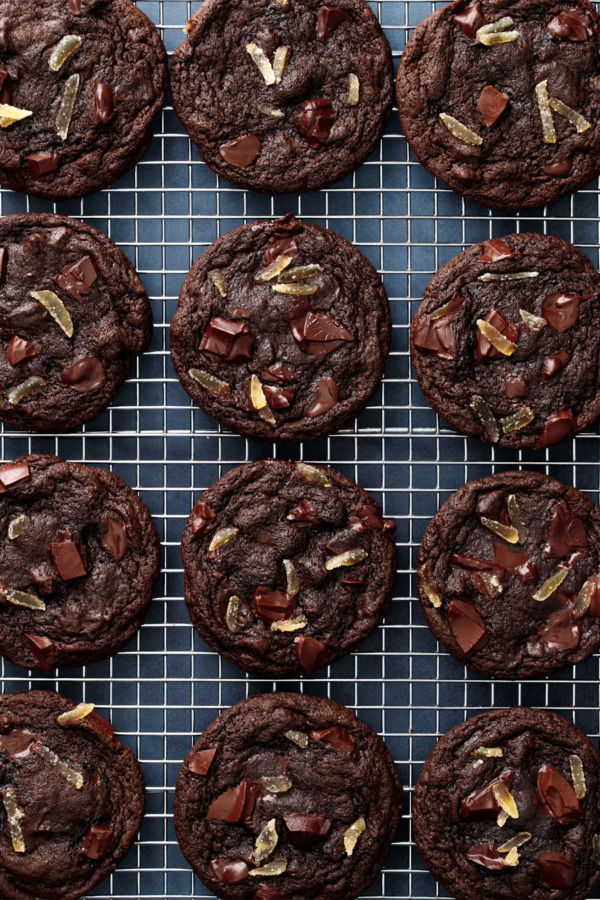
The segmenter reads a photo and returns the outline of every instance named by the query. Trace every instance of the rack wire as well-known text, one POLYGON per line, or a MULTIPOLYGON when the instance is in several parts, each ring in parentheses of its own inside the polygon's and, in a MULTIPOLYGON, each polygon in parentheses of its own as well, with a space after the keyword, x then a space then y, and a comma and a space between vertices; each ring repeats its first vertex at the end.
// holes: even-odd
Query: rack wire
MULTIPOLYGON (((0 212, 53 211, 84 219, 117 241, 138 269, 152 300, 155 323, 153 345, 135 366, 112 408, 80 432, 58 437, 1 430, 0 449, 3 461, 29 452, 46 452, 114 470, 136 489, 151 510, 163 542, 163 571, 149 615, 137 637, 113 659, 78 670, 61 670, 56 677, 29 674, 3 661, 2 690, 57 689, 75 701, 90 700, 111 718, 122 738, 141 759, 148 789, 147 812, 138 843, 115 874, 89 895, 104 900, 198 900, 212 896, 191 873, 176 844, 172 818, 174 786, 181 761, 200 732, 219 712, 249 695, 280 688, 327 696, 347 705, 385 737, 405 784, 405 816, 385 870, 364 896, 370 900, 417 900, 445 896, 421 862, 411 840, 410 799, 424 759, 440 735, 463 719, 487 708, 523 704, 553 709, 572 719, 594 739, 600 734, 600 697, 598 655, 558 676, 521 683, 488 680, 466 670, 439 648, 423 620, 415 595, 414 568, 421 536, 440 503, 467 480, 518 466, 541 470, 583 490, 598 502, 600 445, 596 431, 544 452, 512 454, 455 435, 428 407, 411 373, 407 328, 427 282, 436 269, 470 243, 518 231, 549 232, 575 243, 598 265, 600 192, 596 183, 549 208, 506 217, 465 202, 437 182, 410 156, 394 110, 380 149, 355 174, 326 191, 302 196, 271 197, 245 192, 221 181, 199 158, 168 103, 155 124, 155 139, 140 165, 111 188, 84 200, 53 204, 8 191, 0 191, 0 212), (173 373, 168 348, 168 328, 183 279, 193 261, 216 237, 243 223, 290 212, 335 230, 355 243, 382 274, 390 299, 394 323, 392 349, 381 390, 353 426, 328 439, 298 446, 261 445, 227 433, 192 405, 173 373), (184 524, 198 494, 234 465, 266 456, 297 458, 335 465, 375 495, 398 526, 399 569, 395 597, 385 623, 354 654, 304 681, 264 681, 248 676, 218 657, 193 633, 183 599, 183 580, 179 544, 184 524)), ((410 30, 435 7, 421 0, 380 0, 371 4, 388 36, 397 62, 410 30)), ((181 29, 199 4, 180 0, 140 0, 137 5, 156 23, 170 54, 184 37, 181 29)))

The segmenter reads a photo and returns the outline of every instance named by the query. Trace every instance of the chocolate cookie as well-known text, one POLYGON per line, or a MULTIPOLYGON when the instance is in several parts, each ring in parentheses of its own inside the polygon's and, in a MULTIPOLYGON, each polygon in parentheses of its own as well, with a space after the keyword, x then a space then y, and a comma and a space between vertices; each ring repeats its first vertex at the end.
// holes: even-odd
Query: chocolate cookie
POLYGON ((469 482, 447 500, 432 520, 424 536, 418 562, 417 585, 425 618, 434 635, 453 656, 482 674, 500 678, 542 677, 585 659, 600 648, 600 510, 582 493, 540 473, 513 471, 469 482))
POLYGON ((423 393, 436 412, 461 433, 501 447, 528 449, 546 448, 592 426, 600 414, 600 333, 597 325, 600 314, 600 277, 588 257, 567 242, 547 235, 517 234, 472 246, 444 265, 427 285, 423 301, 414 318, 411 331, 411 351, 414 368, 423 393))
POLYGON ((160 543, 149 512, 136 493, 118 476, 103 469, 67 462, 55 456, 31 455, 0 467, 0 652, 14 664, 46 671, 65 666, 82 666, 115 654, 132 638, 141 625, 152 596, 152 589, 160 571, 160 543))
POLYGON ((70 431, 97 417, 110 405, 130 371, 133 358, 149 347, 152 331, 152 315, 149 300, 140 279, 128 259, 108 237, 81 221, 43 213, 6 216, 0 220, 0 420, 16 427, 36 431, 70 431))
POLYGON ((216 240, 197 260, 183 284, 176 313, 171 324, 171 350, 174 367, 184 388, 205 412, 225 426, 244 436, 267 441, 299 441, 324 437, 349 423, 364 409, 380 383, 391 340, 391 317, 386 293, 378 274, 366 258, 349 242, 330 231, 288 216, 273 222, 258 222, 240 227, 216 240))
POLYGON ((322 5, 321 0, 206 0, 187 25, 188 38, 174 53, 171 71, 171 89, 175 111, 206 163, 225 179, 244 188, 271 193, 304 192, 324 188, 351 174, 369 157, 381 139, 392 108, 394 74, 390 47, 373 12, 364 0, 339 0, 335 6, 322 5))
POLYGON ((376 733, 346 708, 330 700, 293 693, 275 693, 253 696, 222 713, 204 732, 183 763, 177 780, 174 814, 175 832, 185 857, 204 884, 222 900, 354 900, 370 885, 385 863, 401 817, 402 786, 390 752, 376 733))
POLYGON ((420 162, 434 175, 459 194, 483 205, 507 211, 546 205, 583 187, 600 173, 600 27, 598 14, 591 3, 537 0, 458 0, 426 17, 415 29, 403 53, 397 76, 397 96, 403 132, 420 162))
POLYGON ((485 712, 452 728, 429 753, 416 786, 412 806, 413 831, 419 853, 430 871, 455 900, 480 900, 484 898, 507 898, 511 900, 585 900, 596 895, 600 879, 600 753, 584 733, 569 721, 550 711, 522 707, 485 712))
POLYGON ((335 469, 276 459, 266 459, 236 467, 214 484, 197 502, 183 533, 182 554, 185 573, 185 597, 192 622, 199 635, 217 652, 246 671, 269 677, 309 674, 352 651, 379 625, 388 608, 393 591, 396 569, 395 524, 382 519, 379 504, 365 491, 335 469))
POLYGON ((168 78, 166 51, 153 23, 129 0, 2 0, 0 22, 0 182, 3 186, 53 200, 81 197, 108 186, 136 164, 150 145, 152 120, 164 103, 168 78))
POLYGON ((93 704, 84 703, 77 706, 59 694, 42 690, 0 695, 0 892, 3 900, 78 900, 113 872, 132 847, 142 822, 145 798, 143 775, 136 756, 114 735, 114 727, 93 710, 93 704))

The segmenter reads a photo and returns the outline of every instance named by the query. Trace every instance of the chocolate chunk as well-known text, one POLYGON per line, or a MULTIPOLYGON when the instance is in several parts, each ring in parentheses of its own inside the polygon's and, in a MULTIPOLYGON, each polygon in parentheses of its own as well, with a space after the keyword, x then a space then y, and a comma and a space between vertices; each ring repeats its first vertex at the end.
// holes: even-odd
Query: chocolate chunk
POLYGON ((504 111, 510 98, 508 95, 498 90, 491 85, 487 85, 482 91, 477 102, 477 107, 484 119, 486 125, 489 129, 496 123, 504 111))
POLYGON ((294 507, 290 510, 286 517, 287 521, 303 524, 317 524, 321 521, 315 504, 311 501, 303 499, 294 507))
POLYGON ((299 663, 307 674, 311 674, 318 669, 325 665, 327 657, 327 647, 319 641, 309 636, 303 635, 298 638, 295 646, 295 650, 299 663))
POLYGON ((105 383, 105 372, 101 363, 96 359, 92 357, 88 357, 78 361, 71 367, 62 373, 60 378, 61 382, 66 384, 81 393, 89 393, 99 389, 105 383))
POLYGON ((29 358, 33 358, 40 353, 40 349, 28 341, 14 334, 9 343, 7 349, 7 358, 10 365, 15 366, 24 360, 29 358))
POLYGON ((85 720, 95 732, 104 738, 109 739, 115 734, 115 727, 105 718, 94 710, 86 716, 85 720))
POLYGON ((95 103, 94 120, 94 124, 104 124, 109 120, 112 112, 114 101, 113 91, 109 85, 97 79, 94 84, 94 99, 95 103))
POLYGON ((569 856, 559 852, 551 851, 541 854, 535 861, 541 870, 541 878, 545 885, 551 888, 563 890, 569 888, 575 879, 575 870, 573 862, 569 856))
POLYGON ((552 18, 547 27, 552 36, 578 42, 584 41, 591 37, 593 33, 589 17, 585 14, 576 10, 568 10, 552 18))
POLYGON ((230 823, 236 823, 240 821, 244 812, 247 790, 249 785, 249 781, 244 781, 236 787, 225 792, 216 798, 209 807, 207 813, 207 819, 210 821, 214 820, 223 821, 230 823))
POLYGON ((496 819, 500 811, 500 807, 493 794, 493 786, 501 783, 505 785, 509 791, 512 789, 515 773, 513 769, 507 769, 497 778, 481 789, 472 793, 461 801, 461 817, 465 820, 484 821, 496 819))
POLYGON ((365 532, 370 530, 383 531, 384 524, 377 507, 370 505, 360 505, 349 518, 349 523, 354 530, 360 533, 365 532))
POLYGON ((245 323, 229 321, 218 316, 210 321, 200 343, 200 352, 211 358, 229 363, 240 363, 252 357, 254 339, 249 326, 245 323))
POLYGON ((530 389, 526 380, 522 376, 509 375, 504 378, 504 389, 506 396, 510 399, 520 399, 529 395, 530 389))
POLYGON ((24 758, 30 754, 33 743, 38 739, 36 735, 22 728, 18 728, 0 736, 0 750, 4 750, 12 759, 24 758))
POLYGON ((327 139, 337 115, 332 108, 329 97, 308 99, 302 109, 301 132, 306 138, 311 147, 316 148, 322 145, 327 139))
POLYGON ((0 247, 0 283, 4 277, 7 258, 7 251, 5 247, 0 247))
POLYGON ((208 772, 216 754, 218 748, 211 748, 194 752, 189 762, 190 771, 199 776, 205 776, 208 772))
POLYGON ((81 303, 90 292, 98 276, 97 270, 91 257, 87 255, 63 267, 60 272, 55 278, 57 286, 78 302, 81 303))
POLYGON ((566 295, 559 291, 551 294, 546 297, 543 302, 541 315, 552 329, 560 333, 564 332, 570 328, 576 323, 578 316, 580 302, 586 298, 578 296, 566 295))
POLYGON ((52 640, 48 638, 29 634, 25 634, 25 638, 39 669, 46 672, 51 671, 55 665, 55 646, 52 640))
POLYGON ((494 846, 488 843, 483 843, 472 846, 467 852, 466 856, 468 860, 491 870, 500 870, 505 868, 505 858, 494 846))
POLYGON ((484 263, 494 263, 501 260, 515 257, 517 254, 513 253, 503 240, 499 239, 491 239, 490 241, 486 242, 484 252, 477 262, 484 263))
POLYGON ((544 360, 542 372, 544 378, 549 379, 562 370, 567 364, 570 358, 570 353, 566 350, 562 350, 545 358, 544 360))
POLYGON ((247 879, 249 871, 247 863, 240 859, 213 859, 210 863, 210 869, 215 878, 225 884, 235 884, 247 879))
POLYGON ((247 787, 246 791, 246 795, 242 812, 242 821, 248 826, 250 825, 258 793, 258 787, 251 784, 247 779, 246 783, 247 787))
POLYGON ((353 334, 328 314, 318 311, 307 301, 301 301, 293 305, 290 317, 290 327, 295 341, 303 352, 317 356, 323 356, 333 351, 345 342, 354 340, 353 334))
POLYGON ((275 382, 281 384, 287 381, 293 380, 295 377, 294 373, 290 368, 279 362, 269 367, 265 367, 260 370, 260 374, 263 380, 267 382, 275 382))
POLYGON ((551 650, 557 650, 561 651, 572 650, 579 646, 581 638, 581 624, 573 619, 572 610, 557 610, 549 614, 548 621, 539 631, 539 639, 551 650))
POLYGON ((545 423, 543 431, 540 437, 539 446, 541 449, 551 446, 560 442, 576 429, 577 423, 575 418, 571 410, 564 410, 549 417, 545 423))
POLYGON ((59 161, 58 153, 55 151, 49 152, 38 152, 27 157, 27 161, 32 179, 37 180, 48 174, 55 172, 57 170, 59 161))
POLYGON ((100 860, 106 857, 109 851, 113 837, 113 828, 109 825, 92 825, 90 830, 84 841, 82 849, 82 853, 90 859, 95 860, 100 860))
POLYGON ((448 606, 448 623, 461 649, 465 654, 477 652, 487 644, 489 639, 484 623, 474 604, 469 601, 453 600, 448 606))
POLYGON ((274 385, 263 384, 263 391, 269 407, 273 410, 289 407, 293 401, 296 393, 296 388, 292 387, 281 387, 274 385))
POLYGON ((82 0, 68 0, 69 8, 71 12, 75 14, 79 14, 82 10, 82 0))
POLYGON ((348 18, 348 13, 345 9, 333 7, 323 6, 319 12, 317 20, 316 31, 317 40, 322 42, 329 38, 339 25, 348 18))
POLYGON ((56 569, 61 578, 66 581, 71 580, 85 576, 87 572, 78 547, 74 541, 68 540, 56 541, 50 544, 50 553, 56 569))
POLYGON ((354 748, 354 740, 347 730, 340 726, 334 726, 334 727, 319 731, 313 731, 312 735, 315 740, 324 741, 328 742, 345 753, 351 753, 354 748))
POLYGON ((299 250, 294 237, 290 235, 282 235, 275 233, 270 238, 266 246, 265 252, 263 257, 265 265, 268 265, 278 257, 284 255, 293 258, 298 255, 299 250))
MULTIPOLYGON (((492 309, 485 318, 485 321, 490 324, 500 332, 504 337, 513 342, 517 342, 520 332, 519 327, 509 322, 496 308, 492 309)), ((485 337, 482 332, 478 330, 476 356, 478 363, 485 359, 493 359, 500 358, 504 355, 494 347, 485 337)))
POLYGON ((306 417, 311 418, 324 414, 334 408, 338 402, 339 398, 339 389, 337 384, 334 379, 329 376, 326 376, 319 379, 317 383, 317 398, 311 406, 306 412, 306 417))
POLYGON ((573 163, 572 159, 568 158, 563 161, 546 165, 542 167, 542 172, 547 175, 553 175, 557 177, 563 177, 569 174, 571 171, 573 163))
POLYGON ((314 844, 323 839, 327 834, 331 826, 331 820, 324 815, 316 814, 291 814, 283 816, 286 827, 290 834, 291 841, 294 846, 303 848, 314 844))
POLYGON ((10 463, 0 467, 0 493, 9 488, 23 483, 29 480, 31 476, 29 466, 27 462, 21 463, 10 463))
POLYGON ((260 883, 257 892, 253 895, 252 900, 289 900, 289 896, 273 889, 264 883, 260 883))
POLYGON ((282 592, 262 587, 258 587, 254 593, 254 605, 261 618, 269 625, 276 621, 281 621, 290 617, 296 606, 296 599, 282 592))
POLYGON ((243 168, 249 166, 257 157, 261 149, 261 141, 254 134, 248 134, 232 140, 220 146, 219 151, 220 156, 230 165, 243 168))
POLYGON ((367 585, 366 581, 350 577, 346 577, 340 580, 340 584, 344 587, 349 591, 353 593, 358 593, 367 585))
POLYGON ((453 344, 453 330, 450 325, 457 317, 464 302, 464 298, 460 294, 455 293, 446 308, 443 315, 435 319, 428 315, 418 318, 414 325, 412 338, 414 345, 420 349, 427 351, 443 359, 454 359, 453 344))
POLYGON ((216 515, 208 505, 198 500, 194 508, 192 526, 192 534, 194 538, 201 536, 206 532, 211 522, 215 519, 216 515))
POLYGON ((538 796, 542 805, 542 809, 545 813, 553 816, 561 825, 567 825, 582 818, 584 814, 580 803, 570 782, 559 772, 554 768, 548 765, 543 765, 538 772, 537 785, 538 796))
POLYGON ((106 529, 101 537, 102 546, 111 553, 117 562, 123 559, 128 548, 129 544, 126 525, 112 517, 106 516, 103 524, 106 529))
POLYGON ((460 13, 453 17, 454 21, 460 28, 467 38, 475 40, 477 30, 485 23, 480 0, 475 0, 471 3, 460 13))
POLYGON ((577 553, 579 558, 589 551, 589 540, 581 518, 571 511, 565 501, 561 500, 556 505, 548 531, 547 540, 544 550, 545 556, 549 558, 557 558, 570 557, 577 553))

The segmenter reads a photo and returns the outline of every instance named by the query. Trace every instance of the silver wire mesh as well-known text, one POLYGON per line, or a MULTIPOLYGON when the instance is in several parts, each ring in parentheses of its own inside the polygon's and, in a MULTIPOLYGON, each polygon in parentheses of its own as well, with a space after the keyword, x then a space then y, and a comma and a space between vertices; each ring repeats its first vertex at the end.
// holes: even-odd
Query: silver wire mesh
MULTIPOLYGON (((2 690, 11 691, 37 687, 59 690, 77 702, 90 699, 111 718, 121 736, 142 761, 148 790, 147 812, 138 843, 116 873, 89 896, 114 900, 193 900, 212 896, 192 874, 178 848, 172 824, 172 802, 178 767, 198 734, 220 711, 251 694, 281 688, 328 696, 351 707, 385 737, 405 783, 405 816, 384 873, 363 896, 372 900, 417 900, 445 896, 421 862, 411 841, 410 798, 423 761, 439 736, 466 717, 495 706, 520 704, 551 708, 571 718, 594 739, 600 734, 598 656, 553 678, 521 683, 487 680, 467 671, 439 648, 424 624, 416 596, 413 575, 420 538, 439 504, 469 479, 520 466, 543 470, 589 493, 597 503, 599 446, 597 430, 549 451, 517 454, 496 450, 452 433, 427 405, 412 375, 408 350, 408 325, 427 281, 438 267, 472 242, 517 231, 549 232, 577 244, 598 264, 599 194, 596 183, 547 209, 507 217, 467 203, 439 184, 410 156, 394 111, 379 150, 355 175, 326 191, 304 196, 273 197, 247 193, 219 180, 199 158, 168 103, 155 124, 155 140, 140 165, 111 188, 87 199, 53 204, 1 190, 1 212, 54 211, 84 219, 116 240, 135 264, 152 299, 155 323, 153 346, 137 363, 112 408, 82 431, 59 437, 2 430, 0 446, 3 461, 30 452, 54 452, 68 459, 111 468, 137 490, 152 512, 163 541, 163 572, 144 626, 125 650, 109 661, 52 676, 32 676, 3 661, 2 690), (394 325, 392 351, 380 391, 352 428, 325 440, 294 447, 255 444, 223 431, 189 402, 172 369, 168 349, 168 328, 184 276, 199 253, 219 235, 245 222, 282 215, 289 211, 330 228, 356 243, 382 274, 390 298, 394 325), (183 526, 197 495, 232 466, 269 455, 332 463, 372 492, 398 526, 399 567, 396 594, 385 623, 356 653, 305 681, 264 682, 246 675, 211 652, 194 633, 185 610, 179 543, 183 526)), ((398 60, 410 29, 435 7, 420 0, 380 0, 373 4, 398 60)), ((198 4, 181 0, 140 0, 137 5, 156 23, 170 54, 183 39, 182 28, 198 4)))

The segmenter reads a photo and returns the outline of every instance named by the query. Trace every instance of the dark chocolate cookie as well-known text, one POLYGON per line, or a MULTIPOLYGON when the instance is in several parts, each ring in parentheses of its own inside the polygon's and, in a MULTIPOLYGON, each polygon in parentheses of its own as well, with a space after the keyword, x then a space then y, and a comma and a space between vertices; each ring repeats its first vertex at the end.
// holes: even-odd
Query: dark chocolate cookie
POLYGON ((411 352, 415 372, 425 396, 436 412, 461 433, 501 447, 534 449, 548 447, 592 426, 600 414, 600 277, 587 256, 565 241, 548 235, 517 234, 472 246, 445 264, 429 283, 411 328, 411 352))
POLYGON ((53 200, 84 196, 108 186, 137 163, 150 144, 152 119, 163 106, 168 80, 166 51, 153 23, 129 0, 0 0, 0 182, 3 186, 53 200))
POLYGON ((600 173, 600 28, 598 14, 591 3, 554 0, 458 0, 426 17, 415 29, 403 53, 397 76, 397 94, 401 123, 408 141, 420 162, 434 175, 459 194, 478 203, 498 209, 513 210, 547 205, 587 184, 600 173))
POLYGON ((434 635, 454 657, 484 675, 501 678, 542 677, 585 659, 600 648, 600 511, 586 495, 541 473, 509 471, 468 483, 448 499, 430 523, 422 541, 418 564, 417 584, 425 618, 434 635))
POLYGON ((391 318, 386 292, 376 270, 353 245, 333 232, 288 216, 273 222, 258 222, 240 227, 218 239, 198 258, 183 284, 175 317, 171 324, 171 351, 175 370, 185 390, 205 412, 222 424, 247 437, 268 441, 299 441, 324 437, 349 423, 364 409, 380 383, 391 340, 391 318))
POLYGON ((0 652, 14 664, 48 671, 61 666, 81 666, 116 654, 138 631, 152 597, 152 590, 160 570, 160 543, 149 512, 136 493, 118 476, 105 470, 66 461, 54 456, 32 455, 0 467, 0 652))
POLYGON ((416 786, 412 806, 413 832, 420 855, 434 876, 455 900, 476 900, 496 898, 515 900, 582 900, 596 896, 600 878, 600 754, 594 744, 572 723, 550 711, 520 707, 483 713, 452 728, 430 752, 416 786))
POLYGON ((188 38, 174 53, 171 71, 171 89, 175 111, 206 163, 225 179, 244 188, 271 193, 304 192, 327 187, 352 173, 369 157, 381 138, 392 108, 394 74, 390 47, 373 12, 364 0, 340 0, 333 6, 323 5, 322 0, 206 0, 187 25, 188 38))
POLYGON ((270 677, 309 674, 352 651, 379 625, 388 608, 393 591, 396 569, 395 524, 383 521, 378 503, 365 491, 335 469, 276 459, 267 459, 238 466, 216 482, 197 502, 183 533, 182 552, 185 575, 185 597, 192 622, 199 635, 215 650, 246 671, 270 677))
POLYGON ((7 216, 0 220, 0 419, 16 427, 36 431, 69 431, 97 417, 110 405, 130 371, 133 358, 143 352, 151 342, 152 316, 149 300, 140 279, 126 256, 108 237, 81 221, 43 213, 7 216))
POLYGON ((272 693, 252 697, 223 712, 204 732, 183 763, 176 785, 174 819, 177 836, 182 852, 200 879, 222 900, 354 900, 370 885, 385 863, 401 817, 402 785, 390 752, 376 733, 346 708, 330 700, 294 693, 272 693))
POLYGON ((60 694, 42 691, 0 695, 0 894, 4 900, 78 900, 113 872, 132 847, 142 822, 145 798, 143 775, 136 756, 114 734, 114 727, 93 710, 93 704, 74 704, 60 694))

